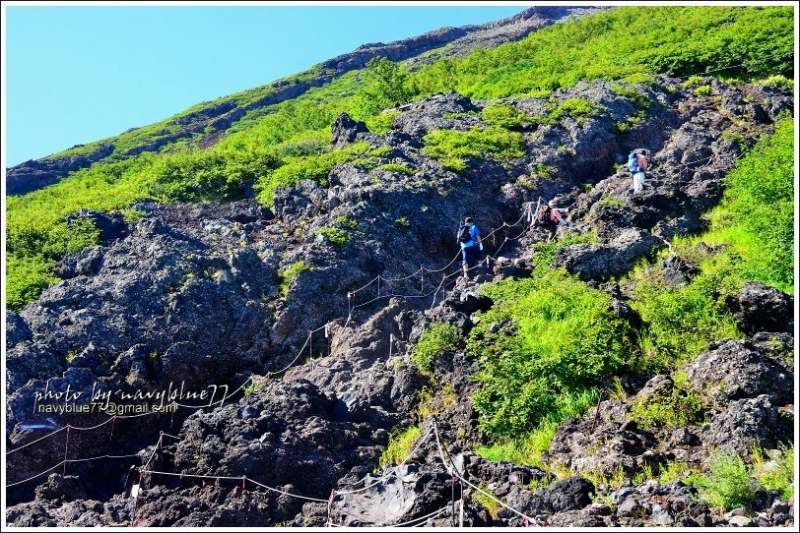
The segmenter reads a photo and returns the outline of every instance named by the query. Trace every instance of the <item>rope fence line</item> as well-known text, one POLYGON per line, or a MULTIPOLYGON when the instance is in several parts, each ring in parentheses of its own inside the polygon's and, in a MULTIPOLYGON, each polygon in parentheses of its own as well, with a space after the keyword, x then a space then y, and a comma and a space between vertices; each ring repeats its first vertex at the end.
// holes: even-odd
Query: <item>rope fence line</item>
MULTIPOLYGON (((509 506, 495 497, 466 480, 451 463, 444 458, 437 425, 434 420, 429 426, 424 435, 418 439, 414 448, 400 464, 388 471, 374 482, 362 488, 348 491, 332 491, 331 498, 327 500, 293 493, 270 486, 254 480, 248 476, 228 476, 180 473, 151 470, 144 467, 139 470, 140 476, 144 474, 166 475, 175 477, 224 480, 242 482, 244 490, 247 480, 254 485, 276 493, 303 500, 328 504, 328 517, 326 525, 335 527, 340 526, 331 521, 331 503, 335 501, 336 497, 356 494, 365 491, 378 485, 396 473, 398 467, 403 465, 411 459, 432 434, 435 435, 442 462, 449 473, 468 485, 527 520, 533 522, 533 519, 509 506)), ((402 527, 412 525, 419 526, 432 517, 438 516, 447 510, 446 506, 425 515, 413 518, 397 524, 374 524, 379 527, 402 527)), ((178 437, 162 433, 156 448, 160 447, 163 436, 168 436, 178 439, 178 437)), ((340 510, 339 512, 356 519, 363 518, 340 510)))
POLYGON ((418 439, 416 445, 401 463, 392 469, 386 472, 386 473, 373 483, 362 488, 348 491, 334 491, 335 495, 350 495, 359 493, 367 490, 381 483, 393 475, 399 467, 404 465, 413 457, 420 447, 430 435, 432 431, 432 427, 429 427, 424 436, 418 439))
POLYGON ((5 488, 9 488, 20 485, 47 474, 61 466, 66 466, 66 464, 70 464, 86 462, 102 459, 124 459, 138 457, 138 454, 116 455, 110 455, 107 454, 88 458, 74 459, 65 459, 53 466, 35 475, 20 481, 8 484, 5 485, 5 488))
POLYGON ((43 436, 12 450, 6 452, 6 456, 10 455, 23 449, 33 445, 39 442, 59 433, 66 430, 66 426, 65 426, 43 436))
POLYGON ((465 479, 463 475, 456 469, 454 465, 445 458, 443 452, 443 448, 441 443, 437 424, 433 422, 434 431, 436 438, 437 446, 439 450, 440 458, 445 467, 450 474, 458 478, 458 479, 482 494, 531 523, 536 523, 536 520, 513 508, 500 500, 493 494, 482 489, 465 479))
MULTIPOLYGON (((87 431, 99 428, 119 418, 136 418, 153 414, 162 414, 153 412, 131 415, 114 415, 102 423, 89 427, 74 427, 69 424, 37 439, 6 452, 6 457, 38 443, 66 430, 64 460, 35 476, 5 486, 9 488, 28 482, 52 471, 63 465, 66 475, 66 464, 71 464, 102 459, 120 459, 138 456, 134 454, 116 456, 112 455, 105 455, 81 459, 68 459, 69 437, 71 430, 80 431, 87 431)), ((384 278, 379 275, 365 285, 348 295, 357 293, 377 282, 378 286, 379 296, 371 301, 357 305, 353 309, 367 305, 381 298, 387 297, 420 298, 435 295, 431 308, 435 303, 436 296, 440 290, 447 287, 446 280, 451 276, 460 274, 460 271, 449 275, 444 275, 438 286, 433 291, 418 295, 410 295, 398 294, 391 292, 384 296, 380 296, 380 283, 382 279, 389 284, 397 283, 414 277, 418 274, 424 276, 424 272, 435 273, 442 272, 451 266, 457 261, 459 253, 443 268, 434 270, 421 266, 419 270, 407 276, 399 278, 384 278)), ((774 54, 763 59, 703 72, 700 76, 720 71, 764 62, 771 58, 794 55, 794 51, 782 54, 774 54)), ((267 373, 271 376, 290 369, 312 340, 312 334, 327 328, 327 324, 311 331, 303 346, 290 364, 280 371, 267 373)), ((509 507, 492 495, 475 486, 458 474, 460 480, 527 520, 533 519, 509 507)), ((250 479, 255 484, 269 490, 289 496, 325 503, 328 500, 323 500, 296 495, 260 483, 250 479)), ((698 160, 679 164, 681 174, 697 163, 707 160, 711 163, 716 156, 712 155, 698 160)), ((196 409, 212 406, 225 401, 229 395, 226 393, 222 400, 205 405, 188 405, 175 402, 169 404, 180 407, 196 409)), ((204 476, 185 474, 174 474, 147 470, 142 473, 150 473, 166 475, 177 475, 191 477, 215 477, 219 479, 229 479, 246 480, 250 478, 232 478, 217 476, 204 476)), ((487 255, 486 262, 491 258, 496 260, 500 251, 508 241, 518 239, 530 228, 525 228, 517 237, 511 238, 506 237, 496 251, 495 256, 487 255)), ((513 227, 524 219, 526 212, 518 221, 511 225, 504 223, 498 228, 494 229, 483 238, 488 239, 501 229, 513 227)), ((437 428, 433 425, 441 458, 449 472, 452 467, 444 458, 437 428)), ((389 473, 370 486, 354 491, 340 492, 336 494, 350 494, 363 491, 376 485, 386 479, 392 473, 389 473)), ((147 463, 149 465, 161 445, 163 436, 177 437, 162 433, 157 444, 147 463)), ((444 508, 423 517, 419 517, 393 527, 398 527, 442 512, 444 508)), ((253 380, 249 376, 246 381, 229 396, 235 395, 253 380)), ((351 314, 349 314, 343 332, 351 320, 351 314)), ((668 246, 671 252, 672 248, 668 241, 661 239, 668 246)), ((481 265, 477 265, 467 270, 473 270, 481 265)))
MULTIPOLYGON (((5 455, 8 456, 40 442, 64 431, 91 431, 102 427, 110 423, 114 423, 119 419, 129 419, 152 415, 162 415, 168 413, 153 411, 149 411, 141 413, 129 415, 115 415, 111 416, 104 421, 93 426, 84 427, 68 424, 30 442, 26 443, 6 452, 5 455)), ((235 395, 245 387, 253 378, 249 377, 242 385, 230 393, 226 393, 222 400, 200 405, 189 405, 176 402, 170 402, 169 406, 174 406, 193 409, 200 409, 209 407, 218 403, 222 403, 227 399, 235 395)))
MULTIPOLYGON (((365 307, 383 299, 396 298, 410 299, 415 298, 426 298, 433 295, 431 310, 435 304, 439 291, 447 289, 452 282, 446 281, 453 277, 453 286, 457 281, 457 277, 463 273, 462 269, 444 275, 438 286, 431 291, 424 292, 424 273, 434 274, 445 271, 455 263, 461 254, 460 250, 449 263, 442 268, 432 269, 423 265, 416 271, 406 276, 395 278, 388 278, 378 275, 368 282, 355 290, 347 292, 348 306, 348 317, 344 327, 339 334, 339 340, 351 321, 353 311, 360 308, 365 307), (411 294, 394 292, 392 285, 414 278, 418 275, 422 277, 420 288, 420 294, 411 294), (377 295, 369 300, 357 304, 353 303, 358 293, 367 289, 377 283, 377 295), (381 280, 386 288, 386 293, 381 294, 381 280)), ((497 262, 500 252, 507 243, 521 238, 534 224, 534 218, 544 200, 539 196, 535 211, 529 204, 518 220, 512 224, 504 222, 498 227, 489 232, 482 240, 491 238, 500 230, 513 227, 528 219, 527 226, 515 237, 504 237, 503 241, 493 254, 485 254, 481 262, 466 269, 466 273, 481 268, 487 268, 491 260, 497 262)), ((280 374, 291 368, 303 352, 311 337, 309 337, 294 359, 280 371, 268 373, 270 375, 280 374)), ((701 162, 714 159, 715 155, 680 164, 681 172, 693 165, 701 162)), ((334 348, 328 356, 334 355, 339 345, 338 341, 334 341, 334 348)), ((611 186, 609 182, 601 198, 607 193, 611 186)), ((317 332, 327 327, 327 324, 312 331, 317 332)), ((671 249, 670 243, 666 242, 667 246, 671 249)))

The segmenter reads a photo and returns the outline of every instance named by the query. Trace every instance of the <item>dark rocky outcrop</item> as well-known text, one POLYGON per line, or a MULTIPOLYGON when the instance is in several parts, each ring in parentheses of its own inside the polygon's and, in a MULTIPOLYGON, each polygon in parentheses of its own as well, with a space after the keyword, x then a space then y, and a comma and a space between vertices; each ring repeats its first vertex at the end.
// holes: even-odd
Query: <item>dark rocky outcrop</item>
POLYGON ((742 288, 739 294, 727 298, 726 302, 736 317, 738 325, 742 331, 749 335, 753 335, 758 332, 793 332, 795 320, 794 297, 776 289, 757 282, 746 282, 742 288))
POLYGON ((332 131, 332 139, 331 144, 336 147, 340 148, 349 144, 353 143, 356 139, 359 133, 368 133, 369 131, 365 123, 359 121, 355 121, 345 113, 341 113, 333 123, 331 127, 332 131))
POLYGON ((28 161, 7 169, 5 180, 5 195, 21 195, 47 186, 57 182, 71 172, 88 167, 94 163, 107 157, 113 153, 115 146, 108 144, 101 144, 96 151, 88 155, 82 155, 70 157, 46 158, 28 161))

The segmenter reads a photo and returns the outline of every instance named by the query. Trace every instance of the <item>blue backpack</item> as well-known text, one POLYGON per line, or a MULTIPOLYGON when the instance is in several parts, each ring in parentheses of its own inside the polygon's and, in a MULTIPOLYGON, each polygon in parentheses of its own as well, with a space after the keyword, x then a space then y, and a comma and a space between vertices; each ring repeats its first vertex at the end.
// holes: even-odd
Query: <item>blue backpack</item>
POLYGON ((633 174, 645 171, 638 165, 638 155, 636 152, 632 152, 628 158, 628 170, 633 174))

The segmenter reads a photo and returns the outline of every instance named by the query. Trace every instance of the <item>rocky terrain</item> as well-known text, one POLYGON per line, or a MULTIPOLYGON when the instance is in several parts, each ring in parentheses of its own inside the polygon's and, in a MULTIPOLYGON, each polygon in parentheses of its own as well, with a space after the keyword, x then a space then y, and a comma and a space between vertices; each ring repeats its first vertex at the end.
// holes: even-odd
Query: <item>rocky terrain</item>
MULTIPOLYGON (((734 86, 707 79, 713 94, 698 98, 676 79, 660 77, 653 86, 629 86, 647 98, 646 120, 621 135, 618 130, 639 108, 605 82, 585 83, 551 96, 558 102, 581 97, 605 109, 597 116, 522 127, 525 155, 504 164, 470 158, 463 173, 451 172, 421 151, 423 135, 435 129, 466 130, 482 122, 478 112, 489 104, 453 94, 420 101, 393 119, 393 130, 379 136, 343 115, 332 126, 337 147, 360 140, 389 150, 380 162, 406 165, 413 174, 341 163, 330 174, 327 188, 311 180, 277 191, 271 210, 248 201, 219 205, 136 205, 144 216, 134 225, 101 213, 87 213, 103 231, 104 244, 67 256, 58 266, 62 280, 18 314, 7 314, 7 523, 18 526, 317 526, 450 525, 491 526, 793 526, 793 505, 772 492, 759 493, 755 507, 720 515, 696 499, 696 489, 681 482, 598 485, 578 474, 583 471, 628 472, 675 460, 703 468, 711 448, 743 450, 752 439, 768 450, 792 440, 794 328, 794 297, 752 282, 728 302, 749 338, 739 341, 720 339, 684 368, 690 382, 713 396, 704 425, 657 431, 641 429, 626 416, 637 399, 668 394, 676 384, 669 374, 624 384, 626 396, 605 397, 585 419, 568 419, 559 427, 546 459, 549 470, 484 460, 473 449, 482 440, 470 402, 475 364, 463 353, 441 354, 434 368, 436 381, 452 385, 456 401, 436 397, 429 416, 419 419, 420 394, 430 381, 410 360, 411 349, 432 321, 454 324, 466 335, 474 325, 474 313, 494 304, 478 290, 483 283, 528 275, 538 262, 531 245, 548 237, 526 217, 539 198, 561 198, 576 233, 596 231, 599 243, 565 246, 552 262, 616 297, 621 318, 638 321, 613 279, 668 245, 673 236, 703 229, 702 213, 721 199, 723 179, 743 153, 728 131, 749 146, 794 104, 792 92, 752 85, 734 86), (176 412, 64 413, 38 411, 40 405, 83 404, 113 391, 116 400, 148 391, 180 391, 176 412), (455 231, 464 214, 471 214, 485 233, 490 264, 466 281, 457 275, 455 231), (403 464, 377 467, 393 430, 415 424, 422 430, 413 453, 403 464), (622 164, 632 148, 648 149, 652 167, 645 190, 634 195, 622 164), (348 241, 338 246, 319 231, 350 220, 348 241), (491 513, 477 496, 489 489, 502 503, 491 513), (552 179, 529 179, 542 164, 554 169, 552 179), (562 480, 547 484, 554 472, 567 472, 562 480)), ((662 265, 671 283, 682 284, 693 275, 692 265, 674 255, 662 265)), ((535 117, 546 113, 546 99, 506 99, 519 111, 535 117)))

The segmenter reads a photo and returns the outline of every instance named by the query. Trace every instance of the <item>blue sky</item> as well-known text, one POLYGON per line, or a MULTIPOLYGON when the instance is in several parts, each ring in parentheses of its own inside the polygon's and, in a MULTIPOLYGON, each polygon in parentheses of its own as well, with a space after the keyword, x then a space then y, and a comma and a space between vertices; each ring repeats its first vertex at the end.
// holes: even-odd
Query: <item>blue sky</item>
POLYGON ((281 6, 263 4, 146 6, 136 3, 121 6, 73 5, 52 2, 37 4, 3 2, 3 165, 6 169, 29 159, 38 159, 79 144, 95 141, 165 119, 198 103, 264 85, 371 42, 386 42, 414 36, 445 26, 479 24, 511 16, 525 9, 529 3, 507 2, 502 5, 475 2, 434 6, 381 4, 318 6, 300 2, 286 2, 281 6))

